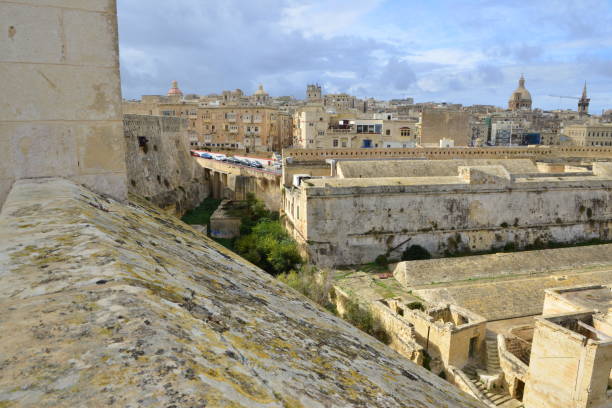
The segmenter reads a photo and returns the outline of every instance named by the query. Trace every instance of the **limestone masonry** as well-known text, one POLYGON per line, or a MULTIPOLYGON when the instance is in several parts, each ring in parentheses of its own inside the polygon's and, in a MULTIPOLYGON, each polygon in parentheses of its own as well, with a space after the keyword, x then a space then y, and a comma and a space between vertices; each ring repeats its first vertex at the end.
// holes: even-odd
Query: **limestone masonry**
POLYGON ((144 197, 154 204, 177 214, 181 215, 187 210, 197 207, 209 194, 209 180, 205 170, 189 155, 189 144, 186 120, 175 117, 170 117, 135 115, 125 115, 123 120, 126 149, 127 176, 129 181, 129 191, 144 197))
POLYGON ((0 5, 0 78, 0 92, 3 96, 0 100, 0 206, 4 200, 14 181, 19 179, 59 176, 71 179, 92 189, 124 200, 127 196, 125 145, 123 139, 121 97, 115 0, 66 0, 46 1, 32 0, 10 1, 1 0, 0 5))
POLYGON ((422 161, 418 160, 346 160, 331 161, 331 176, 294 175, 292 184, 284 186, 284 212, 287 226, 304 248, 312 261, 322 265, 367 264, 383 253, 396 260, 408 246, 419 245, 435 256, 500 249, 511 246, 517 249, 550 243, 572 243, 591 240, 610 240, 612 221, 612 162, 597 162, 588 167, 571 168, 557 173, 540 172, 531 160, 486 160, 482 159, 422 161))
POLYGON ((15 184, 0 214, 0 368, 0 405, 4 407, 150 406, 265 407, 375 407, 462 408, 482 406, 434 375, 397 355, 390 349, 322 309, 186 225, 134 196, 127 205, 94 193, 65 179, 23 180, 15 184))

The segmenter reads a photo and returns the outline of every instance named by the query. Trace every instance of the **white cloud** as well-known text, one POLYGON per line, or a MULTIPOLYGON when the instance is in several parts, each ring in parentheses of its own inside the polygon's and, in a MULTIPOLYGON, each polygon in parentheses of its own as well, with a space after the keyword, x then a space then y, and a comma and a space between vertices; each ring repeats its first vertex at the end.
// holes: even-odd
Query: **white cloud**
POLYGON ((381 4, 383 0, 327 0, 322 2, 314 0, 291 0, 288 6, 283 9, 280 24, 283 29, 288 32, 298 31, 307 36, 320 35, 327 38, 337 35, 346 34, 354 34, 360 30, 356 24, 360 18, 366 15, 375 9, 381 4))

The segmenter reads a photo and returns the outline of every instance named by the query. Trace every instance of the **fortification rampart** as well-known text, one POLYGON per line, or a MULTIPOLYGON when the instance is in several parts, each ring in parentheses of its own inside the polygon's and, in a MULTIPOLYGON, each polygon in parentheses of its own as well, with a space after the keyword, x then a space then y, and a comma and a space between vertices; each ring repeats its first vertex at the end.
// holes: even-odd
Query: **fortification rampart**
POLYGON ((504 248, 519 249, 534 245, 543 245, 548 242, 571 243, 596 239, 609 241, 612 237, 612 178, 605 176, 606 172, 596 168, 598 176, 524 177, 515 174, 510 177, 474 178, 475 184, 463 176, 451 177, 380 178, 366 179, 314 179, 303 182, 300 187, 285 188, 284 206, 288 227, 308 249, 311 259, 317 263, 339 265, 369 263, 382 253, 396 259, 408 245, 420 245, 436 256, 504 248))
POLYGON ((0 207, 15 180, 31 178, 64 177, 86 186, 93 190, 123 200, 127 195, 125 155, 121 118, 121 96, 117 42, 116 5, 114 0, 82 1, 67 0, 39 1, 31 0, 9 1, 1 0, 0 5, 0 26, 2 33, 0 40, 0 112, 0 207))
POLYGON ((323 161, 327 159, 342 158, 361 158, 365 159, 398 158, 422 158, 432 160, 445 160, 459 158, 467 159, 484 158, 512 159, 517 158, 542 159, 553 158, 612 158, 612 147, 549 146, 539 146, 535 147, 495 147, 477 148, 473 147, 453 148, 397 148, 373 149, 283 149, 283 159, 290 157, 292 163, 303 162, 323 161))
POLYGON ((127 149, 126 161, 128 170, 129 190, 146 198, 153 203, 165 209, 180 215, 186 211, 195 207, 205 198, 209 195, 209 181, 204 170, 189 153, 189 143, 186 120, 176 117, 171 117, 136 115, 124 115, 124 132, 127 149))

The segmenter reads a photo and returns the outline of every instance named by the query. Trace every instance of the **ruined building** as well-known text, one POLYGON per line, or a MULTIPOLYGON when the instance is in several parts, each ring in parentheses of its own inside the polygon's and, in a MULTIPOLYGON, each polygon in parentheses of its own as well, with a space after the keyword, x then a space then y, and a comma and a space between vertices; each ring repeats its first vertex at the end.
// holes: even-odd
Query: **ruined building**
POLYGON ((0 93, 13 96, 10 103, 0 103, 0 186, 0 401, 1 407, 162 407, 361 407, 476 408, 484 405, 332 315, 140 197, 128 193, 119 79, 115 1, 25 0, 19 2, 0 0, 0 70, 11 79, 0 83, 0 93))
POLYGON ((393 266, 391 274, 338 271, 333 277, 334 297, 341 312, 344 300, 350 298, 371 309, 381 328, 388 334, 390 346, 416 363, 441 373, 456 386, 470 393, 491 407, 514 408, 559 408, 610 407, 612 396, 608 389, 612 364, 608 348, 611 343, 609 310, 612 304, 612 291, 608 283, 612 278, 612 244, 598 245, 401 262, 393 266))

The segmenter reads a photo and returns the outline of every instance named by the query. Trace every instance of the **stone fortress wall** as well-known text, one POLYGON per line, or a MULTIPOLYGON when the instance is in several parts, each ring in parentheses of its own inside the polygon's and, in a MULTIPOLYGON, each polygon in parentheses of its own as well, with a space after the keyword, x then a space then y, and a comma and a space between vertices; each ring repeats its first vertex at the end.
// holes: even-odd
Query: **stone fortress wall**
POLYGON ((397 177, 347 178, 324 178, 307 180, 298 187, 292 186, 284 188, 284 211, 288 228, 305 247, 312 261, 322 265, 345 265, 370 263, 379 255, 392 251, 389 255, 396 260, 407 245, 421 245, 436 257, 465 252, 480 252, 511 245, 514 250, 549 242, 571 243, 595 239, 612 240, 612 163, 594 163, 593 172, 571 173, 538 173, 536 167, 520 170, 521 174, 508 172, 508 165, 460 165, 455 161, 449 161, 449 168, 444 172, 433 173, 428 177, 398 177, 402 174, 410 174, 410 166, 421 166, 423 162, 406 160, 397 169, 397 177), (452 177, 449 172, 454 166, 455 172, 452 177))
POLYGON ((126 199, 127 191, 124 141, 122 137, 121 98, 115 0, 29 0, 9 1, 1 0, 0 5, 0 78, 0 93, 2 97, 0 103, 0 206, 3 203, 14 181, 19 179, 61 176, 85 185, 97 192, 108 194, 119 199, 126 199))
POLYGON ((190 209, 197 207, 203 199, 209 196, 209 180, 205 171, 189 153, 189 143, 186 120, 176 117, 172 117, 137 115, 124 115, 124 132, 127 152, 126 157, 129 191, 141 195, 160 207, 180 215, 190 209))
POLYGON ((476 158, 487 158, 502 159, 523 158, 536 159, 577 157, 590 158, 612 158, 612 147, 550 146, 529 146, 527 147, 494 147, 478 148, 474 147, 440 148, 396 148, 374 149, 283 149, 283 158, 291 157, 290 162, 304 162, 323 161, 336 158, 366 159, 397 158, 422 158, 430 160, 445 160, 459 158, 469 159, 476 158))

